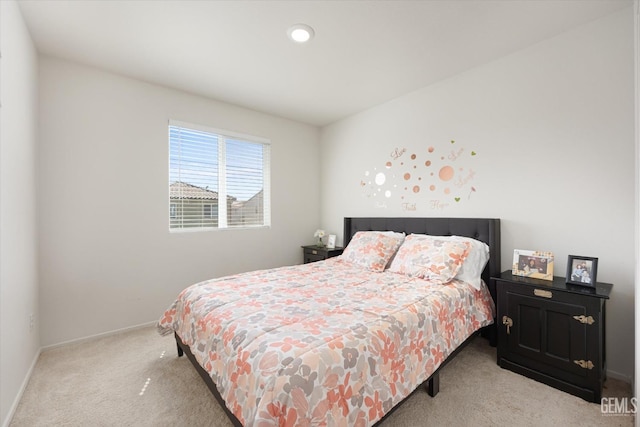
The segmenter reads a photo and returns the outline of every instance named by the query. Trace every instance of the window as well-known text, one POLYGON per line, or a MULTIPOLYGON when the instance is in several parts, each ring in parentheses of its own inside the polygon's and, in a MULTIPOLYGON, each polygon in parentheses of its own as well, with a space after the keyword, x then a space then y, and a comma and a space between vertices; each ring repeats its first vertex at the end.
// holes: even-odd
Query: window
POLYGON ((169 222, 171 230, 251 227, 270 226, 270 144, 268 140, 221 130, 209 129, 201 126, 169 121, 169 191, 170 215, 169 222))
POLYGON ((209 219, 214 218, 214 213, 215 215, 214 209, 214 205, 210 204, 204 204, 203 207, 203 217, 209 219))

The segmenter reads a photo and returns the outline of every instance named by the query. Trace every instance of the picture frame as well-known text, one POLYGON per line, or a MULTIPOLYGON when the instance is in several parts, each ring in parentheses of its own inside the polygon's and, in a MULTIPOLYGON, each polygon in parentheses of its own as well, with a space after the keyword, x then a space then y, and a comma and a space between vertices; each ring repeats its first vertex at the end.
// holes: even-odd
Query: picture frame
POLYGON ((537 279, 553 281, 554 259, 553 252, 549 252, 526 250, 516 249, 514 252, 512 268, 512 274, 515 276, 520 276, 537 279))
POLYGON ((590 287, 595 287, 597 278, 597 268, 598 258, 584 256, 570 255, 569 254, 567 264, 566 283, 571 284, 590 287))
POLYGON ((327 244, 327 248, 330 249, 334 249, 336 245, 336 235, 332 234, 331 233, 328 237, 327 244))

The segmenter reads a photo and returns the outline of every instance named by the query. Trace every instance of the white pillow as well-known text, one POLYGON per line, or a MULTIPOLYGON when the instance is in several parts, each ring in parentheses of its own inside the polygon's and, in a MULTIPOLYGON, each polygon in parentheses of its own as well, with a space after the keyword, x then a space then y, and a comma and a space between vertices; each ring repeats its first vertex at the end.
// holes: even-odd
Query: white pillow
POLYGON ((470 243, 470 249, 469 253, 464 261, 462 266, 454 278, 471 284, 475 289, 480 290, 482 282, 481 275, 489 259, 490 255, 489 247, 485 243, 472 238, 459 236, 451 236, 451 239, 455 240, 464 241, 470 243))
POLYGON ((406 236, 404 232, 385 231, 380 231, 381 234, 392 236, 397 238, 402 241, 403 241, 406 236))

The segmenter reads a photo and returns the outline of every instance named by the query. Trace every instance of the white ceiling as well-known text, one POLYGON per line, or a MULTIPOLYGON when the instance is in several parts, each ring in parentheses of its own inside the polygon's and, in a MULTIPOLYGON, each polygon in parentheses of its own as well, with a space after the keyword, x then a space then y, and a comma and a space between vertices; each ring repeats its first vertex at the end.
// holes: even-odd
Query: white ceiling
POLYGON ((319 126, 324 125, 518 50, 633 4, 631 0, 497 0, 351 1, 227 1, 20 0, 19 5, 37 48, 41 53, 91 65, 158 84, 179 89, 267 113, 319 126), (295 23, 306 23, 315 29, 316 37, 306 45, 293 44, 287 37, 286 30, 295 23))

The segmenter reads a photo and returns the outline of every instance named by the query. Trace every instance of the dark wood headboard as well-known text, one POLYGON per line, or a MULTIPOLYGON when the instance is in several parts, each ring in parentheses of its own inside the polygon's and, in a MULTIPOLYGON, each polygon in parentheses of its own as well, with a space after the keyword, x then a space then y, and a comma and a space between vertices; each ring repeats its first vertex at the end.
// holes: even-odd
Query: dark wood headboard
POLYGON ((501 257, 500 250, 500 219, 470 218, 437 218, 397 217, 393 218, 385 217, 344 217, 344 225, 343 246, 347 246, 353 235, 359 231, 388 231, 403 232, 408 235, 412 233, 445 236, 455 235, 474 238, 487 244, 490 249, 490 259, 481 277, 489 287, 495 301, 495 293, 490 278, 501 274, 500 261, 501 257))

